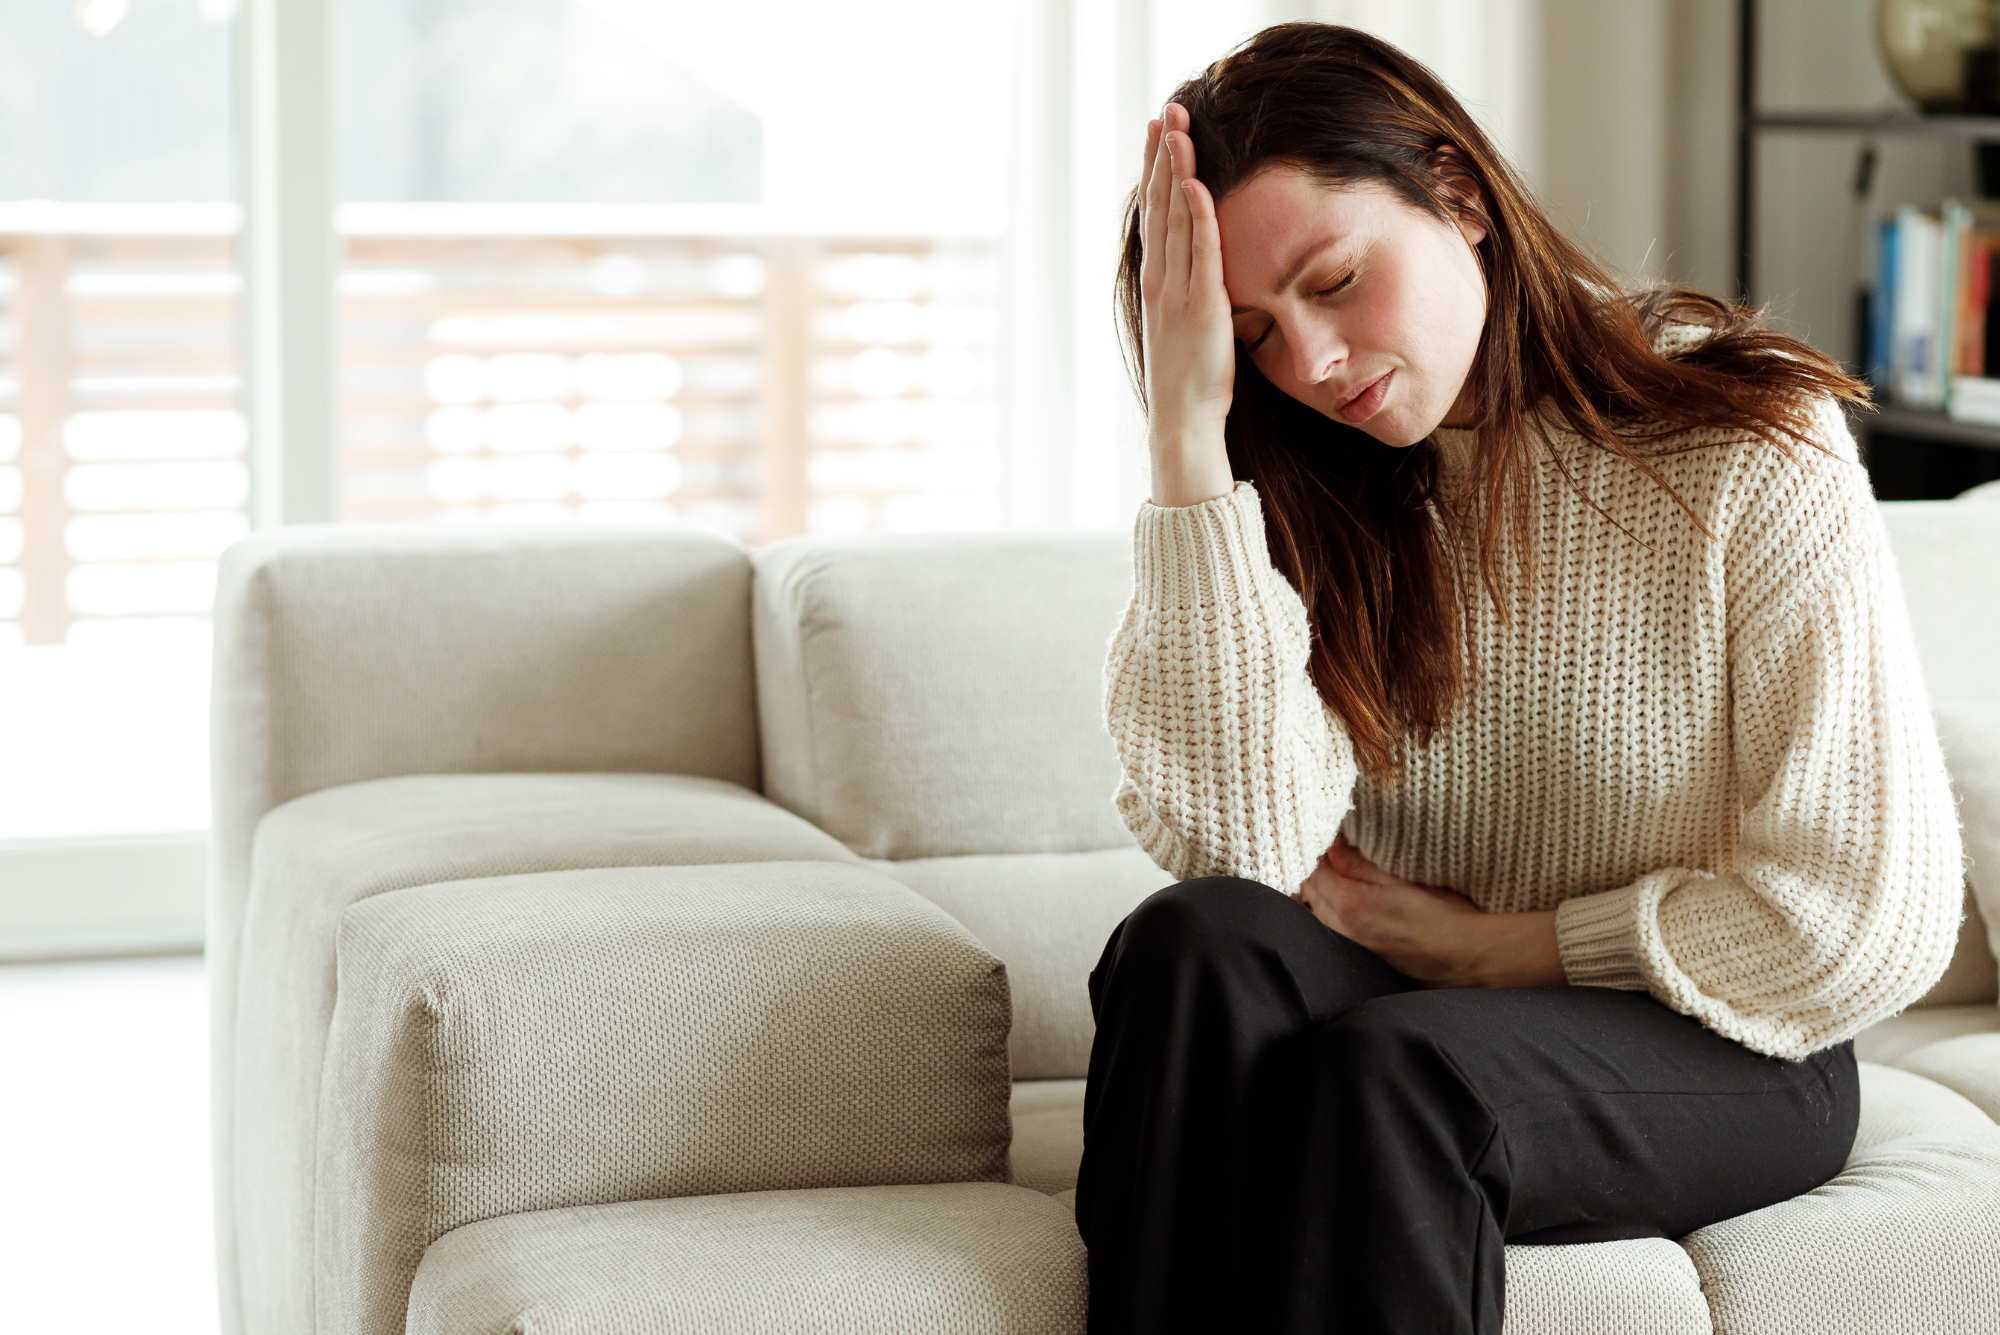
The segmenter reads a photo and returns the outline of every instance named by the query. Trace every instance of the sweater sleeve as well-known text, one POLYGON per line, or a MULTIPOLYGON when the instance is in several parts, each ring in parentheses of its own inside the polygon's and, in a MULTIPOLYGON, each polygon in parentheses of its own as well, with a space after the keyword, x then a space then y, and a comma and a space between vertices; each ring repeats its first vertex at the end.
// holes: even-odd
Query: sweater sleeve
POLYGON ((1621 888, 1563 902, 1556 926, 1564 968, 1572 983, 1647 990, 1666 1005, 1755 1050, 1793 1060, 1843 1040, 1919 998, 1941 975, 1953 951, 1962 891, 1961 853, 1956 817, 1887 540, 1842 426, 1834 457, 1792 464, 1791 482, 1770 486, 1762 512, 1743 516, 1729 559, 1731 709, 1742 814, 1734 866, 1716 873, 1663 868, 1621 888))
POLYGON ((1350 802, 1357 769, 1344 731, 1327 712, 1308 674, 1310 624, 1301 598, 1270 562, 1258 495, 1248 482, 1239 482, 1231 494, 1185 508, 1142 507, 1136 526, 1134 595, 1111 645, 1105 671, 1105 718, 1123 769, 1115 805, 1140 845, 1162 869, 1179 878, 1221 874, 1250 878, 1290 894, 1305 879, 1334 838, 1350 802))

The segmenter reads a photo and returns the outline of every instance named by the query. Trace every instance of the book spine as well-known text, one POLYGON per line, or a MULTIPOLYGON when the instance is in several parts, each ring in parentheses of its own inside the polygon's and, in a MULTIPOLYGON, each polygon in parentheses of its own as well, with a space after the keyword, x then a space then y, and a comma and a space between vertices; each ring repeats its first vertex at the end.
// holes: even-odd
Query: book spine
POLYGON ((1904 207, 1897 215, 1897 274, 1893 340, 1893 395, 1897 401, 1912 406, 1935 406, 1936 399, 1932 388, 1936 377, 1937 274, 1940 224, 1911 207, 1904 207))
POLYGON ((1948 407, 1957 350, 1958 281, 1962 239, 1969 217, 1968 211, 1956 201, 1946 200, 1942 208, 1938 236, 1936 283, 1932 299, 1934 339, 1932 369, 1925 385, 1925 406, 1948 407))
POLYGON ((1968 298, 1965 314, 1963 374, 1976 377, 1985 376, 1986 325, 1990 295, 1990 260, 1994 238, 1991 232, 1975 231, 1970 236, 1967 250, 1968 298))
POLYGON ((1878 395, 1885 398, 1891 394, 1892 354, 1896 292, 1897 220, 1893 216, 1880 219, 1875 228, 1874 284, 1870 299, 1867 358, 1869 380, 1878 395))
POLYGON ((1968 218, 1958 233, 1955 254, 1955 268, 1952 360, 1951 371, 1954 376, 1969 376, 1975 374, 1972 368, 1974 325, 1972 318, 1977 267, 1973 259, 1977 236, 1968 218))
POLYGON ((1993 301, 1990 296, 1995 287, 1995 268, 2000 265, 2000 233, 1996 233, 1983 258, 1983 263, 1988 275, 1988 299, 1985 318, 1984 361, 1981 374, 1989 378, 2000 376, 2000 328, 1996 328, 1996 322, 2000 322, 2000 304, 1993 301))

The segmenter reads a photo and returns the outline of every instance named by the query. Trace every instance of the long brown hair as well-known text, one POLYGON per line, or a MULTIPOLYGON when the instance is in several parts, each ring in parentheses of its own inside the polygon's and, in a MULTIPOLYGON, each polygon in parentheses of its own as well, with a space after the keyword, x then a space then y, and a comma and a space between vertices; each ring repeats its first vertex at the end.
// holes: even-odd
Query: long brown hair
MULTIPOLYGON (((1177 90, 1171 99, 1188 110, 1198 175, 1217 201, 1267 167, 1290 165, 1331 186, 1379 181, 1406 203, 1449 223, 1468 208, 1487 233, 1476 249, 1489 300, 1483 335, 1469 376, 1479 407, 1474 459, 1462 494, 1441 498, 1434 450, 1392 448, 1287 396, 1259 373, 1239 340, 1234 395, 1224 434, 1234 475, 1258 486, 1272 563, 1300 592, 1315 632, 1309 672, 1324 702, 1344 724, 1364 770, 1392 776, 1412 738, 1421 746, 1448 717, 1463 685, 1463 611, 1441 507, 1457 503, 1481 518, 1480 578, 1503 616, 1498 563, 1527 518, 1526 462, 1536 440, 1553 449, 1537 422, 1539 411, 1640 470, 1701 522, 1650 462, 1691 428, 1722 427, 1758 437, 1783 450, 1812 446, 1813 400, 1866 401, 1865 389, 1820 352, 1764 326, 1759 315, 1685 287, 1627 293, 1608 271, 1560 233, 1446 86, 1423 65, 1369 34, 1329 24, 1290 23, 1267 28, 1177 90), (1714 332, 1691 350, 1663 357, 1651 337, 1664 322, 1694 323, 1714 332)), ((1116 284, 1130 367, 1144 400, 1140 206, 1136 190, 1127 205, 1126 239, 1116 284)), ((1524 540, 1511 545, 1524 571, 1533 573, 1532 551, 1524 540)))

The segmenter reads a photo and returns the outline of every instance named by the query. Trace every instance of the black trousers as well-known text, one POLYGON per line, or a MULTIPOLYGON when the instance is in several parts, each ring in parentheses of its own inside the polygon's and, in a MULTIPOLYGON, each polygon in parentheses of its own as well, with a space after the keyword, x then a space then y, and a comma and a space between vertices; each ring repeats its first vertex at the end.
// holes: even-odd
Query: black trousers
POLYGON ((1683 1236, 1697 1228, 1808 1191, 1839 1172, 1856 1136, 1859 1091, 1850 1044, 1793 1063, 1761 1056, 1638 994, 1594 988, 1427 990, 1316 920, 1302 904, 1255 882, 1217 878, 1179 883, 1150 897, 1115 930, 1089 983, 1097 1030, 1089 1071, 1076 1217, 1089 1253, 1091 1335, 1185 1331, 1310 1332, 1314 1335, 1500 1335, 1504 1306, 1504 1245, 1683 1236))

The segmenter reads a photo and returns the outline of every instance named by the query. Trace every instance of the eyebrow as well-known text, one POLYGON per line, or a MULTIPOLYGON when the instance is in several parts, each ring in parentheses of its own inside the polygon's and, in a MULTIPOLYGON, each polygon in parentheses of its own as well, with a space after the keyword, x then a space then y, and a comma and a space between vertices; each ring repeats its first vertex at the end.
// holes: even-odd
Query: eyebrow
MULTIPOLYGON (((1310 246, 1298 256, 1279 281, 1275 289, 1278 294, 1282 294, 1293 285, 1304 269, 1314 260, 1346 239, 1344 236, 1335 236, 1310 246)), ((1241 306, 1231 306, 1231 316, 1254 311, 1255 307, 1241 306)))

